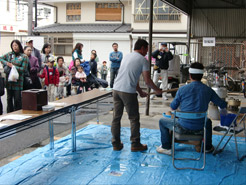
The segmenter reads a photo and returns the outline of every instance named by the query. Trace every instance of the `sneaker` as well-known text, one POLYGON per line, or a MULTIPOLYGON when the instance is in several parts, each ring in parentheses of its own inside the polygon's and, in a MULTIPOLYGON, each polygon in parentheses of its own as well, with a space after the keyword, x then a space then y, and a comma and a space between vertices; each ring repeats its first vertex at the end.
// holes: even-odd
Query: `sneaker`
POLYGON ((131 146, 131 152, 133 152, 144 151, 148 149, 147 145, 146 144, 142 144, 140 143, 139 145, 135 146, 131 146))
POLYGON ((114 151, 118 151, 122 150, 124 145, 122 144, 124 143, 119 143, 121 144, 115 145, 114 144, 113 148, 114 151))
POLYGON ((213 145, 210 149, 206 149, 205 151, 206 153, 210 153, 214 151, 214 150, 215 149, 213 145))
POLYGON ((169 155, 171 156, 172 150, 170 149, 165 149, 161 147, 163 146, 158 146, 160 147, 157 147, 156 151, 159 153, 169 155))
POLYGON ((163 100, 167 100, 169 99, 165 96, 163 96, 163 100))

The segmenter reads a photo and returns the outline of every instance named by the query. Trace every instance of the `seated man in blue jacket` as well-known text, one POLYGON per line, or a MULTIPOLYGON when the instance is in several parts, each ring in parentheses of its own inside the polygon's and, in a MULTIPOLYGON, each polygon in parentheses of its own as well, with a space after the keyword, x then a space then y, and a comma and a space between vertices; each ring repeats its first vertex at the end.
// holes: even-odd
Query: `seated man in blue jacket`
MULTIPOLYGON (((179 108, 180 111, 189 112, 204 112, 208 110, 208 105, 210 101, 219 106, 222 113, 226 114, 227 103, 220 98, 211 88, 201 82, 203 76, 204 68, 201 63, 195 62, 197 63, 192 63, 189 69, 191 83, 180 88, 177 93, 173 101, 170 106, 173 111, 179 108)), ((164 154, 171 155, 171 135, 168 131, 173 129, 174 120, 166 118, 160 118, 159 125, 161 133, 161 141, 162 145, 157 148, 157 152, 164 154)), ((203 130, 204 123, 204 119, 200 120, 189 120, 179 119, 175 131, 179 133, 196 132, 203 130)), ((206 153, 213 152, 214 148, 212 144, 212 123, 210 119, 207 119, 206 128, 206 153)))

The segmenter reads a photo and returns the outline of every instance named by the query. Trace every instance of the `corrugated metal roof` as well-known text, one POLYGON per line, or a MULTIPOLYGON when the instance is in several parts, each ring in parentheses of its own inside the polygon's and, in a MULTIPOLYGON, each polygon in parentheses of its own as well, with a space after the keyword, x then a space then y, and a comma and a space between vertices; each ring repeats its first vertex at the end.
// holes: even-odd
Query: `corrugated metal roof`
POLYGON ((189 14, 191 13, 191 9, 232 9, 245 9, 246 7, 246 0, 174 0, 160 0, 167 4, 174 7, 187 14, 189 14))
POLYGON ((235 38, 246 38, 246 9, 205 9, 201 10, 195 9, 194 11, 193 9, 192 22, 192 29, 191 34, 192 32, 193 37, 214 37, 235 38))
POLYGON ((51 25, 40 27, 35 28, 33 32, 36 33, 115 33, 124 33, 131 32, 131 24, 53 24, 51 25))

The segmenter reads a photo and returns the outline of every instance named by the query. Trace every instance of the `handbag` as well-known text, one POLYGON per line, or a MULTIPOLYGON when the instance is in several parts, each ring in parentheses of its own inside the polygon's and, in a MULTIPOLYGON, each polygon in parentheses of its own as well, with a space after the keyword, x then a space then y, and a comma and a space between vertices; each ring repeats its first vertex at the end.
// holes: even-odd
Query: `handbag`
POLYGON ((0 96, 3 96, 5 92, 4 88, 5 86, 4 82, 4 78, 0 76, 0 96))

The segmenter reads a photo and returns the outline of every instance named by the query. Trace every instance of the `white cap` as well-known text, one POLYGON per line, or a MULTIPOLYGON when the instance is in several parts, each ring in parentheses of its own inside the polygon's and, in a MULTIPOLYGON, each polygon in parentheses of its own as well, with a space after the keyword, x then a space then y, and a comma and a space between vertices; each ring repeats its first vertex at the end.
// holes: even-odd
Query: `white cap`
POLYGON ((33 39, 29 37, 28 37, 26 41, 26 43, 30 43, 28 42, 33 41, 33 39))

